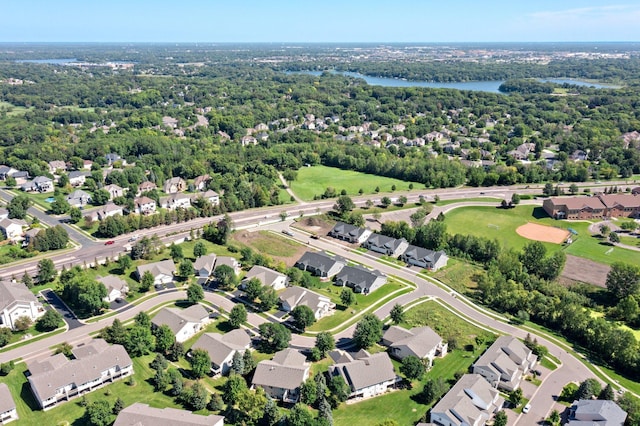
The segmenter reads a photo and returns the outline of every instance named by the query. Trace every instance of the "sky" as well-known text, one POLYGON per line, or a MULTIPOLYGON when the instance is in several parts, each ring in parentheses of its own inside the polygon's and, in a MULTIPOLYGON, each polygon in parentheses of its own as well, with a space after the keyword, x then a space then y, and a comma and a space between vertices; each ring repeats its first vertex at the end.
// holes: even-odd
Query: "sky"
POLYGON ((390 42, 533 42, 640 41, 640 0, 391 0, 162 0, 2 0, 0 11, 0 42, 390 42))

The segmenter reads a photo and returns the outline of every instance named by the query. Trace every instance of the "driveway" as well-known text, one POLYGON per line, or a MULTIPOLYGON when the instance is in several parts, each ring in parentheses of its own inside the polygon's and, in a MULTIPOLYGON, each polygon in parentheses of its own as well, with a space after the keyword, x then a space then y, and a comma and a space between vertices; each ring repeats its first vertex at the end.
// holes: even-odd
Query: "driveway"
POLYGON ((58 311, 62 316, 64 320, 68 325, 69 329, 70 330, 81 327, 85 324, 79 321, 75 315, 53 291, 49 289, 44 289, 41 293, 50 305, 58 311))

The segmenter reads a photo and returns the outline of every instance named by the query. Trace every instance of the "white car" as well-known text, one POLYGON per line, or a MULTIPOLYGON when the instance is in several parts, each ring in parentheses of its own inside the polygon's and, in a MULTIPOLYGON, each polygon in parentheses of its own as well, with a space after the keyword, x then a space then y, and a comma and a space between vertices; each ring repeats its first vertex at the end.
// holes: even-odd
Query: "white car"
POLYGON ((522 412, 522 413, 527 414, 529 411, 531 407, 531 405, 532 404, 528 403, 523 407, 522 412))

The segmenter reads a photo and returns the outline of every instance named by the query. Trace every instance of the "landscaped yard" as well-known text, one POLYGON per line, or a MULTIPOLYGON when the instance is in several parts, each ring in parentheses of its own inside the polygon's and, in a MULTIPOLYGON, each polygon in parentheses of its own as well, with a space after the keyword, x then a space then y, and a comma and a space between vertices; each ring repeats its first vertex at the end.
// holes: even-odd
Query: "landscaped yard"
MULTIPOLYGON (((360 172, 343 170, 319 165, 311 167, 303 167, 298 170, 297 180, 290 182, 291 188, 297 196, 304 200, 313 200, 315 196, 319 196, 324 193, 327 187, 333 187, 339 195, 343 188, 349 196, 355 196, 359 194, 359 190, 362 189, 364 194, 374 194, 377 186, 381 192, 391 192, 394 184, 398 191, 405 191, 409 189, 410 182, 407 182, 396 179, 362 173, 360 172)), ((413 185, 416 189, 425 187, 421 184, 414 181, 413 185)))
POLYGON ((506 209, 490 207, 467 207, 456 209, 446 214, 445 222, 449 233, 455 233, 470 234, 498 240, 502 246, 519 250, 531 241, 517 234, 515 229, 529 222, 566 229, 571 228, 579 233, 574 238, 574 242, 564 248, 560 244, 543 243, 549 252, 564 249, 566 253, 585 258, 605 264, 610 264, 619 261, 636 265, 640 265, 640 257, 637 252, 617 247, 613 247, 591 236, 588 230, 589 222, 583 221, 577 222, 561 220, 555 220, 547 216, 541 207, 527 205, 517 207, 513 209, 506 209))

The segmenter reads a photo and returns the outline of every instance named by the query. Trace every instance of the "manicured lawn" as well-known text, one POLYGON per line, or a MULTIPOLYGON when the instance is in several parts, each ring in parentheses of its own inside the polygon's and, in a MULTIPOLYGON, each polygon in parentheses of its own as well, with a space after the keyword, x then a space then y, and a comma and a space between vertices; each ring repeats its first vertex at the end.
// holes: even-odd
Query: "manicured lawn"
POLYGON ((251 238, 247 243, 256 251, 262 254, 279 257, 292 257, 300 248, 300 244, 288 238, 283 238, 280 236, 268 231, 259 231, 259 232, 251 234, 251 238))
POLYGON ((475 274, 484 271, 481 267, 473 265, 457 259, 449 259, 446 267, 436 272, 427 272, 427 274, 432 276, 460 293, 466 293, 468 290, 477 288, 477 283, 471 279, 475 274))
POLYGON ((438 205, 436 206, 441 206, 458 203, 465 202, 494 202, 498 205, 503 200, 502 198, 486 197, 474 197, 470 198, 466 198, 447 200, 441 200, 434 204, 438 205))
MULTIPOLYGON (((394 184, 397 190, 408 190, 410 182, 353 171, 342 170, 340 169, 318 165, 311 167, 303 167, 298 170, 297 180, 290 182, 291 188, 297 196, 304 200, 313 200, 314 196, 319 196, 324 193, 327 187, 333 187, 339 195, 343 188, 349 196, 355 196, 359 194, 359 190, 362 189, 364 194, 375 194, 375 188, 378 187, 381 192, 391 192, 394 184)), ((425 187, 421 184, 414 181, 413 185, 416 189, 425 187)))
POLYGON ((619 261, 632 264, 640 265, 640 257, 637 252, 604 244, 598 239, 591 236, 588 230, 589 222, 576 222, 552 219, 545 214, 541 207, 531 206, 519 206, 513 209, 505 209, 490 207, 468 207, 456 209, 446 214, 445 222, 449 233, 454 234, 458 233, 475 235, 498 240, 502 246, 521 250, 530 240, 520 236, 515 232, 516 228, 529 222, 566 229, 571 228, 577 231, 578 235, 574 237, 573 243, 565 247, 559 244, 543 243, 550 253, 562 249, 568 254, 586 258, 600 263, 609 264, 619 261))
POLYGON ((640 239, 639 237, 635 237, 622 234, 620 234, 620 237, 621 243, 632 246, 636 247, 640 247, 640 239))
POLYGON ((489 333, 477 327, 463 319, 455 315, 440 304, 434 301, 427 301, 408 309, 405 313, 405 320, 401 325, 408 328, 428 325, 445 340, 455 337, 458 343, 458 347, 462 348, 466 345, 475 344, 475 336, 485 336, 485 340, 493 340, 493 336, 489 333))
POLYGON ((386 299, 392 292, 407 287, 397 281, 389 280, 389 282, 374 292, 369 295, 356 294, 356 303, 347 308, 341 305, 339 294, 343 289, 340 287, 329 285, 324 288, 313 288, 312 290, 329 297, 338 306, 335 313, 320 320, 307 329, 307 331, 319 331, 331 329, 340 325, 355 315, 373 305, 386 299))
MULTIPOLYGON (((80 419, 84 415, 85 409, 79 405, 79 398, 61 404, 55 408, 44 412, 38 409, 25 376, 26 367, 25 363, 20 363, 8 376, 0 378, 0 382, 6 383, 9 387, 16 405, 20 419, 16 424, 37 426, 62 424, 66 421, 70 424, 86 424, 80 419)), ((167 407, 182 408, 174 402, 174 398, 163 394, 154 392, 153 387, 147 380, 153 377, 153 372, 148 365, 156 355, 153 354, 134 359, 135 386, 130 386, 125 383, 128 379, 121 380, 88 394, 86 398, 89 403, 99 400, 107 400, 112 405, 117 397, 121 398, 127 407, 137 401, 159 408, 167 407)))

